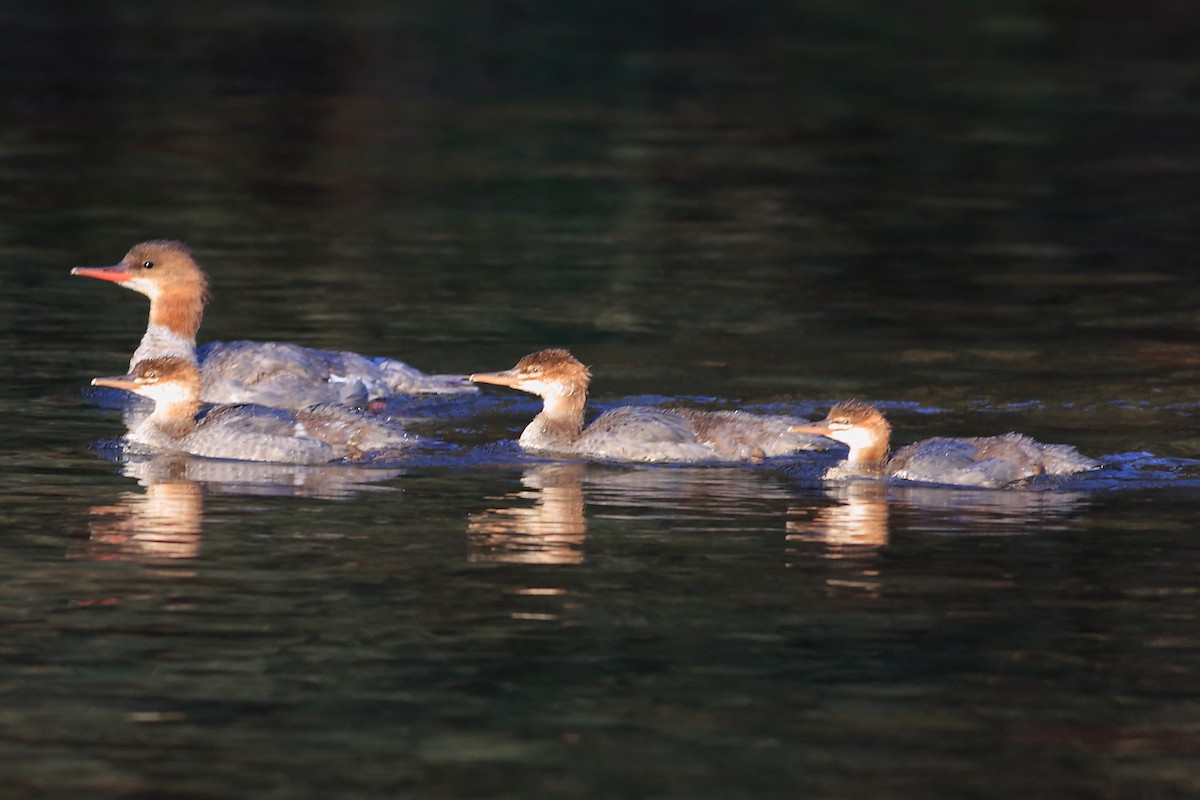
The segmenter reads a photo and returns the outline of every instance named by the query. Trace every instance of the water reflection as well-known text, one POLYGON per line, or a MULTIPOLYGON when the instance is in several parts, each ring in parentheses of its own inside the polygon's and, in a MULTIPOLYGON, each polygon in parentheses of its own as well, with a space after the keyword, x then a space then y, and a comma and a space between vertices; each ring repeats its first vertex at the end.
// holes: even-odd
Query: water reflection
POLYGON ((789 508, 789 515, 801 515, 803 519, 789 519, 786 525, 788 540, 822 544, 826 549, 825 556, 835 559, 847 551, 879 548, 887 543, 889 514, 886 483, 875 481, 849 481, 826 487, 826 495, 838 502, 833 505, 815 503, 789 508))
POLYGON ((89 523, 90 541, 87 553, 89 557, 103 559, 162 560, 195 558, 200 554, 204 491, 201 483, 183 478, 166 478, 144 484, 146 493, 123 492, 117 504, 91 507, 89 523))
POLYGON ((832 558, 846 548, 877 548, 887 544, 890 530, 899 527, 930 533, 973 535, 986 534, 1012 535, 1061 526, 1072 514, 1083 509, 1090 501, 1090 493, 1074 491, 1057 491, 1050 488, 998 490, 891 483, 871 480, 854 480, 827 484, 824 489, 826 497, 837 502, 833 505, 818 503, 795 506, 788 513, 799 518, 788 520, 789 540, 823 544, 832 558))
POLYGON ((665 516, 689 529, 705 528, 721 523, 725 529, 739 517, 771 515, 795 496, 789 487, 774 470, 743 467, 675 467, 649 466, 635 469, 598 468, 588 476, 588 500, 591 505, 605 507, 594 514, 598 517, 620 519, 665 516))
POLYGON ((1051 486, 1022 489, 997 490, 915 485, 891 485, 888 494, 894 518, 893 527, 904 527, 928 533, 963 535, 1021 535, 1060 528, 1074 515, 1090 503, 1091 493, 1057 490, 1051 486))
POLYGON ((98 559, 165 560, 190 559, 201 555, 204 499, 208 493, 307 497, 342 500, 366 490, 382 491, 387 488, 372 485, 399 476, 403 471, 339 466, 310 467, 203 459, 180 456, 164 456, 123 462, 120 473, 137 480, 146 492, 123 492, 117 503, 89 508, 89 541, 85 556, 98 559))
POLYGON ((202 483, 208 491, 223 494, 266 496, 289 496, 322 499, 345 500, 365 491, 389 491, 390 487, 378 485, 403 474, 404 470, 378 468, 341 464, 317 465, 296 465, 212 459, 183 456, 126 456, 121 453, 121 474, 135 479, 147 486, 169 480, 187 480, 202 483))
POLYGON ((789 566, 810 565, 813 554, 826 560, 833 568, 833 573, 825 579, 826 588, 833 594, 851 594, 873 598, 878 596, 881 584, 877 550, 887 544, 889 537, 888 485, 884 482, 863 480, 826 484, 825 495, 838 502, 831 505, 821 502, 790 507, 786 530, 785 558, 789 566))
POLYGON ((583 477, 588 465, 580 463, 537 464, 527 469, 521 479, 522 489, 493 499, 497 506, 472 515, 468 521, 469 560, 473 562, 575 565, 583 561, 583 547, 586 531, 584 511, 583 477))
POLYGON ((578 564, 584 560, 583 547, 589 520, 670 519, 677 530, 703 531, 719 529, 726 532, 746 527, 760 531, 763 518, 774 519, 794 496, 774 472, 740 467, 676 467, 614 468, 602 465, 575 462, 530 465, 521 477, 522 488, 491 499, 493 506, 469 517, 468 528, 471 561, 502 563, 578 564), (737 520, 753 516, 752 524, 737 520))
POLYGON ((867 480, 854 480, 825 484, 825 499, 836 501, 831 505, 822 501, 793 506, 788 511, 786 556, 789 566, 810 566, 814 555, 824 560, 834 571, 825 582, 831 591, 843 592, 849 590, 876 597, 880 588, 879 550, 888 544, 895 529, 914 530, 928 534, 967 535, 1021 535, 1063 527, 1072 516, 1086 507, 1090 501, 1089 493, 1056 491, 1050 488, 998 490, 904 484, 867 480))

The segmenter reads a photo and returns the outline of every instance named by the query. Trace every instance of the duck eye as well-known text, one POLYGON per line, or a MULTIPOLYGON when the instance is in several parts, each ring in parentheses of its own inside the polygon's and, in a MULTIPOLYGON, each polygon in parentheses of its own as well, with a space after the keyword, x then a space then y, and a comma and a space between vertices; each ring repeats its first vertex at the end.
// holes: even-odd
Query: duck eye
POLYGON ((150 269, 154 267, 154 262, 147 260, 141 265, 145 269, 150 269))

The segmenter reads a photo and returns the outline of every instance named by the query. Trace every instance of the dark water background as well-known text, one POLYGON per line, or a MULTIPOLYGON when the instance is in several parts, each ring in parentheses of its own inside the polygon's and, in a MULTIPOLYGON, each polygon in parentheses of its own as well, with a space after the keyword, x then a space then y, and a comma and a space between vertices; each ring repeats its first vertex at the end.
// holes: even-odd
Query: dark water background
POLYGON ((0 250, 0 781, 13 798, 618 797, 1190 797, 1200 793, 1197 370, 1200 137, 1200 11, 1183 1, 663 3, 370 2, 148 6, 134 2, 13 4, 1 7, 0 250), (114 263, 134 241, 167 237, 191 243, 216 290, 201 338, 269 338, 391 356, 437 372, 502 369, 539 346, 567 346, 594 368, 597 407, 636 397, 815 414, 846 395, 883 401, 901 443, 928 435, 1024 432, 1107 458, 1103 472, 1044 492, 979 492, 879 486, 823 487, 802 467, 651 469, 523 461, 510 444, 537 404, 502 389, 444 407, 442 431, 464 454, 393 471, 220 465, 179 459, 116 465, 88 446, 122 432, 117 414, 84 406, 79 392, 92 376, 121 370, 145 323, 144 298, 66 274, 71 265, 114 263))

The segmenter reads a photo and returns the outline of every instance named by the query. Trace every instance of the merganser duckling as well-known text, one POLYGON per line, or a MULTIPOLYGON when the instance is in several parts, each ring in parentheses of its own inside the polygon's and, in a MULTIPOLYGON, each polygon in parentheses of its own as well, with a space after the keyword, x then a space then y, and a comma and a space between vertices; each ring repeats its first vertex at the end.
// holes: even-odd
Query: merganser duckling
POLYGON ((189 248, 177 241, 157 240, 135 244, 118 264, 108 267, 75 267, 70 273, 109 281, 143 294, 151 300, 148 327, 131 360, 130 373, 139 362, 154 357, 176 356, 195 361, 201 365, 201 401, 209 403, 253 403, 282 408, 301 408, 321 402, 360 403, 397 394, 477 391, 461 376, 425 374, 408 365, 391 359, 367 357, 348 352, 319 350, 287 343, 239 341, 211 342, 196 351, 196 337, 209 296, 207 277, 197 264, 189 248))
POLYGON ((510 387, 541 396, 544 408, 520 435, 519 444, 525 450, 537 453, 572 454, 607 460, 649 462, 742 461, 791 454, 801 450, 822 449, 821 439, 792 433, 790 428, 804 421, 797 417, 756 415, 738 411, 701 411, 681 408, 621 407, 606 411, 584 429, 584 411, 591 372, 565 349, 548 349, 525 356, 511 370, 471 374, 471 381, 510 387))
POLYGON ((1100 464, 1068 445, 1040 443, 1025 435, 1012 433, 988 437, 962 438, 934 438, 907 445, 888 458, 891 428, 881 412, 869 403, 851 399, 834 405, 824 420, 793 426, 793 432, 822 435, 845 444, 850 448, 846 461, 828 471, 824 477, 893 477, 910 481, 991 488, 998 488, 1040 475, 1066 475, 1098 468, 1100 464))
POLYGON ((304 465, 326 463, 341 459, 352 461, 386 458, 419 442, 419 438, 397 426, 369 416, 356 409, 330 403, 292 411, 250 404, 216 406, 198 418, 200 402, 200 372, 195 364, 181 356, 165 356, 139 361, 129 375, 93 378, 92 385, 129 390, 156 401, 153 412, 129 431, 125 440, 139 448, 213 458, 304 465))

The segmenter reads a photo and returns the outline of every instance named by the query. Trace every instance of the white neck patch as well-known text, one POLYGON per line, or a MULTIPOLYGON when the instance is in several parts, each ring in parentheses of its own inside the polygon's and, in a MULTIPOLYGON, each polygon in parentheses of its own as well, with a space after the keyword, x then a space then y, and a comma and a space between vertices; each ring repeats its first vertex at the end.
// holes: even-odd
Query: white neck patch
POLYGON ((861 454, 863 450, 872 448, 877 444, 877 438, 870 430, 860 427, 854 427, 830 432, 830 437, 847 445, 850 449, 848 460, 854 463, 861 454))
POLYGON ((195 341, 193 337, 183 335, 168 327, 150 323, 130 362, 130 371, 139 362, 152 358, 167 356, 178 356, 192 363, 196 363, 195 352, 195 341))

